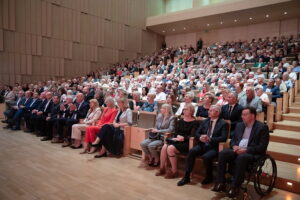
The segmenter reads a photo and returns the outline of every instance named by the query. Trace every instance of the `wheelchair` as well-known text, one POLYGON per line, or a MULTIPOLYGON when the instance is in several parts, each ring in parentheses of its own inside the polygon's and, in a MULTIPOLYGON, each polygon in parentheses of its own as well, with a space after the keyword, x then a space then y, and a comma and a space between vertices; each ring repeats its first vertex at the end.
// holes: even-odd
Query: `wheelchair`
POLYGON ((256 161, 251 165, 249 167, 245 177, 245 183, 243 187, 242 188, 244 191, 244 199, 247 199, 248 193, 247 187, 248 187, 250 181, 252 181, 253 182, 255 191, 262 197, 267 195, 272 192, 272 191, 274 187, 277 176, 277 166, 275 160, 269 155, 267 154, 262 156, 256 161))

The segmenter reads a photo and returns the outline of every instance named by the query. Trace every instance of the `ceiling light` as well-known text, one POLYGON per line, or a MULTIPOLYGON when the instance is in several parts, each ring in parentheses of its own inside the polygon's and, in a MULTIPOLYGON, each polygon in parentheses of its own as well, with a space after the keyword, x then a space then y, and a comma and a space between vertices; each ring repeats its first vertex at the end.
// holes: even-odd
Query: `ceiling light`
POLYGON ((222 20, 220 23, 221 24, 223 24, 222 20))
POLYGON ((210 24, 207 24, 207 26, 210 26, 210 24))
POLYGON ((250 17, 249 20, 252 20, 254 18, 250 17))
POLYGON ((182 28, 185 30, 186 30, 186 27, 182 28))
POLYGON ((164 30, 161 32, 165 33, 167 31, 164 30))
POLYGON ((237 22, 237 19, 235 19, 234 22, 237 22))
POLYGON ((284 14, 285 15, 288 13, 285 11, 284 14))
POLYGON ((175 31, 175 29, 171 30, 174 31, 175 31))
POLYGON ((266 18, 269 18, 269 15, 267 13, 266 18))
POLYGON ((293 183, 291 182, 287 182, 288 187, 289 186, 293 186, 293 183))

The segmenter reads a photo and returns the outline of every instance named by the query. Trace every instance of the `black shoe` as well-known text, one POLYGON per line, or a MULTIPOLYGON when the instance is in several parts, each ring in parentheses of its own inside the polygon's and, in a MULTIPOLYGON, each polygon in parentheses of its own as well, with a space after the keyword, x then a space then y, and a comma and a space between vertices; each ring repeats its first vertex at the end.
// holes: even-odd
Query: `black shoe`
POLYGON ((213 180, 212 176, 209 176, 205 177, 201 183, 203 185, 209 184, 213 182, 213 180))
POLYGON ((96 158, 107 157, 107 153, 105 153, 101 155, 95 155, 94 158, 96 158))
POLYGON ((79 149, 83 147, 81 143, 78 147, 74 146, 69 146, 73 149, 79 149))
POLYGON ((177 183, 177 186, 182 186, 186 184, 190 183, 190 178, 184 177, 177 183))
POLYGON ((224 183, 216 183, 213 188, 212 191, 217 192, 226 192, 226 184, 224 183))
POLYGON ((47 137, 43 137, 41 140, 41 141, 45 141, 52 140, 52 138, 47 137))
POLYGON ((4 123, 8 123, 8 120, 3 120, 0 122, 4 123))
POLYGON ((11 129, 13 127, 9 125, 6 126, 2 128, 5 129, 11 129))
POLYGON ((228 192, 228 196, 229 198, 233 198, 237 196, 238 196, 240 189, 239 187, 231 187, 231 188, 228 192))

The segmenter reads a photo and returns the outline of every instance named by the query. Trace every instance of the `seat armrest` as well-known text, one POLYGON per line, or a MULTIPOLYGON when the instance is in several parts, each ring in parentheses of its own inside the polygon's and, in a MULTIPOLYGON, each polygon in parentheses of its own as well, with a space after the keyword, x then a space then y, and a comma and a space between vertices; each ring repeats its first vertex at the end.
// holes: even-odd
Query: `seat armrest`
POLYGON ((226 148, 229 148, 230 147, 229 140, 225 141, 227 142, 220 142, 219 145, 219 152, 220 152, 226 148))
POLYGON ((189 151, 191 149, 195 146, 196 142, 195 138, 194 137, 190 137, 189 140, 189 151))

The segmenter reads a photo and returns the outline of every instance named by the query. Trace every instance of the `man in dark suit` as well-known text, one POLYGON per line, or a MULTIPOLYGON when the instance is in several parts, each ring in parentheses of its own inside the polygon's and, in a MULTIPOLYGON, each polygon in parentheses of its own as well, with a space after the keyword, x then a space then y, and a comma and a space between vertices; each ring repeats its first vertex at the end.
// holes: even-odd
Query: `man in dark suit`
POLYGON ((84 87, 82 91, 84 95, 84 100, 85 102, 89 102, 89 100, 93 99, 95 94, 94 89, 92 88, 84 87))
POLYGON ((236 93, 234 92, 232 92, 228 94, 227 98, 228 104, 222 106, 220 118, 224 119, 229 125, 230 123, 230 136, 232 139, 232 135, 234 130, 237 123, 242 121, 241 116, 241 115, 243 108, 242 106, 238 104, 238 97, 236 93))
POLYGON ((10 126, 12 126, 12 130, 20 130, 20 128, 21 118, 22 118, 27 107, 31 104, 32 98, 31 99, 32 93, 31 91, 26 91, 25 94, 25 96, 22 101, 20 105, 19 105, 17 110, 11 122, 10 121, 10 126))
POLYGON ((43 132, 42 131, 43 127, 45 127, 45 121, 46 117, 50 115, 52 102, 52 92, 46 92, 45 97, 46 95, 46 99, 37 112, 34 118, 30 119, 34 122, 32 122, 34 129, 35 131, 36 129, 36 136, 41 137, 43 132))
POLYGON ((42 102, 40 98, 39 99, 39 95, 38 92, 34 92, 33 95, 31 103, 29 105, 25 106, 24 115, 25 122, 26 126, 25 132, 30 132, 30 123, 31 115, 33 114, 32 111, 37 109, 40 105, 42 102))
POLYGON ((266 92, 271 92, 272 94, 272 102, 275 102, 276 104, 276 99, 282 97, 282 96, 280 92, 279 86, 275 86, 274 83, 275 85, 275 80, 273 79, 269 79, 268 84, 263 87, 265 93, 266 92))
POLYGON ((209 110, 209 118, 204 120, 199 127, 195 133, 195 140, 199 143, 191 149, 188 154, 186 162, 186 169, 184 177, 176 185, 180 186, 184 185, 190 182, 190 173, 192 172, 195 160, 197 156, 201 155, 203 159, 206 170, 206 176, 202 183, 203 184, 210 184, 213 180, 212 167, 212 163, 213 159, 217 157, 218 151, 218 147, 220 142, 225 142, 227 138, 227 125, 224 120, 219 118, 221 110, 219 106, 212 105, 209 110))
POLYGON ((56 95, 52 97, 52 102, 53 102, 51 106, 50 116, 48 116, 45 118, 44 127, 42 127, 42 134, 44 137, 40 140, 43 141, 52 140, 53 135, 52 130, 53 132, 53 127, 54 123, 57 118, 59 114, 60 104, 60 100, 59 96, 56 95))
POLYGON ((242 116, 243 122, 238 123, 236 126, 233 139, 231 140, 230 149, 226 149, 219 153, 218 164, 218 173, 217 182, 214 187, 212 191, 218 192, 225 191, 226 186, 225 183, 225 175, 228 164, 233 167, 232 174, 233 177, 230 190, 228 192, 228 196, 231 198, 235 197, 238 195, 241 185, 244 180, 244 176, 248 166, 261 156, 265 154, 266 152, 269 141, 269 131, 268 126, 256 120, 256 109, 251 107, 245 107, 242 112, 242 116))
POLYGON ((71 141, 72 125, 78 123, 79 123, 80 119, 84 119, 86 116, 89 109, 89 105, 88 103, 84 101, 84 97, 83 93, 78 93, 76 96, 76 102, 75 104, 71 104, 69 105, 70 115, 71 117, 64 120, 65 121, 60 121, 60 123, 58 123, 58 130, 60 130, 59 136, 60 135, 61 137, 62 133, 61 131, 63 130, 62 126, 65 126, 67 129, 67 133, 65 138, 64 139, 64 143, 62 146, 62 147, 66 147, 71 145, 71 141))

